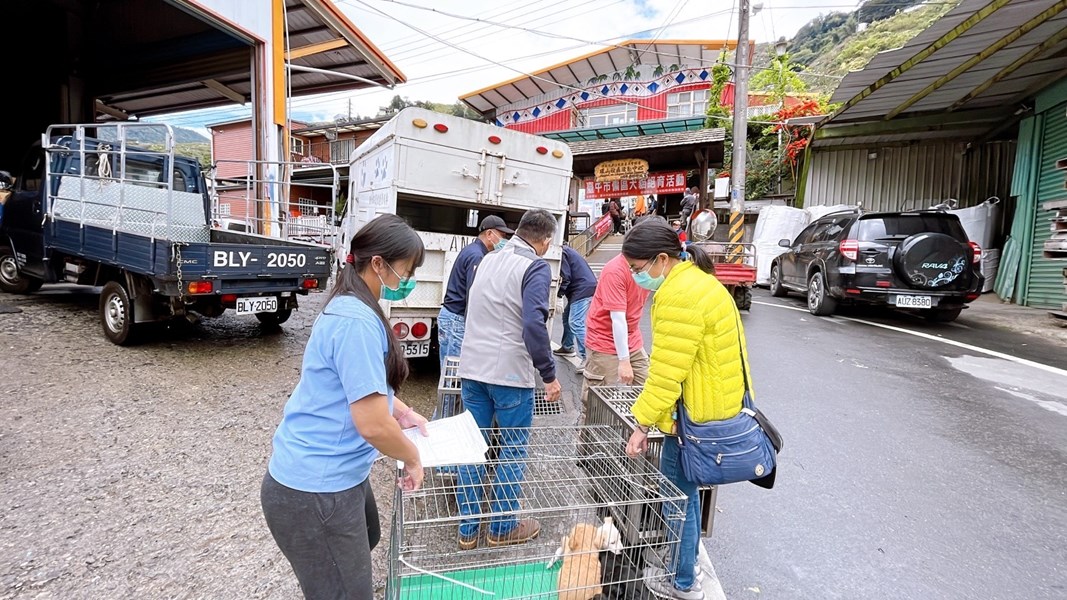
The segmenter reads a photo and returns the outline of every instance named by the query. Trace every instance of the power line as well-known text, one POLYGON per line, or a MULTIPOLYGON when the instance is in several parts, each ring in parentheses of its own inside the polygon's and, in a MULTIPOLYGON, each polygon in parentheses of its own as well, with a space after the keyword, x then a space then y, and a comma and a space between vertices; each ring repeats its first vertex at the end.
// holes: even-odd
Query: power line
MULTIPOLYGON (((463 41, 471 41, 484 37, 483 30, 488 30, 489 26, 475 19, 464 19, 468 22, 458 26, 454 29, 467 28, 473 28, 468 31, 463 32, 449 38, 456 42, 463 41)), ((408 45, 409 47, 394 53, 394 59, 399 60, 420 54, 421 52, 438 44, 434 39, 423 36, 421 40, 408 45)), ((509 15, 512 22, 521 18, 542 11, 535 5, 548 0, 535 0, 518 13, 509 15)), ((425 11, 438 12, 443 15, 450 16, 443 12, 426 7, 410 4, 403 4, 409 7, 425 11)), ((377 8, 370 9, 358 6, 352 2, 346 0, 346 4, 367 12, 372 12, 378 10, 377 8)), ((588 1, 581 4, 588 4, 588 1)))
POLYGON ((674 9, 668 15, 664 22, 645 49, 638 53, 634 61, 635 62, 639 61, 640 57, 657 41, 688 2, 688 0, 679 0, 675 5, 674 9))
MULTIPOLYGON (((568 39, 581 42, 579 46, 555 49, 500 61, 493 61, 449 42, 416 27, 410 26, 376 8, 363 4, 371 10, 403 24, 425 36, 491 64, 479 65, 409 79, 408 86, 428 83, 454 75, 475 72, 498 66, 550 84, 577 91, 584 91, 572 86, 562 85, 556 82, 532 75, 503 63, 529 59, 592 45, 599 45, 608 48, 630 48, 605 40, 591 42, 577 38, 487 21, 486 19, 474 19, 476 21, 507 28, 518 28, 534 33, 546 34, 557 39, 568 39)), ((331 104, 341 99, 361 96, 381 92, 377 89, 368 89, 361 91, 340 92, 291 101, 292 108, 306 110, 313 106, 331 104)), ((725 13, 729 13, 731 27, 734 9, 732 8, 679 21, 673 25, 686 24, 708 19, 725 13)), ((248 110, 237 107, 221 108, 220 119, 227 119, 230 114, 236 118, 247 114, 248 110)), ((198 115, 190 115, 170 122, 202 122, 203 118, 198 115)), ((819 77, 840 79, 840 76, 802 71, 801 76, 819 77)), ((652 30, 644 30, 622 35, 611 39, 623 39, 635 37, 652 30)), ((666 53, 648 50, 651 54, 675 57, 666 53)), ((699 57, 680 56, 679 59, 700 60, 699 57)), ((471 19, 473 18, 455 14, 454 18, 471 19)), ((765 70, 769 67, 754 67, 753 70, 765 70)), ((624 104, 636 104, 623 101, 624 104)))

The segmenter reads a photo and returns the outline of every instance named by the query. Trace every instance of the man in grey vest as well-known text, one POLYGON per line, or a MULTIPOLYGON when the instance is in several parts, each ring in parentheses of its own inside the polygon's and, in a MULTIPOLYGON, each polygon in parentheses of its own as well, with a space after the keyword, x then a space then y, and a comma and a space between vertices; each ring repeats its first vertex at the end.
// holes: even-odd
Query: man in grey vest
MULTIPOLYGON (((501 427, 499 464, 496 468, 490 511, 499 515, 487 520, 486 543, 491 547, 522 543, 538 537, 540 526, 535 519, 518 520, 513 514, 519 509, 518 499, 525 471, 526 447, 533 416, 536 376, 544 383, 547 401, 558 401, 562 389, 557 379, 547 325, 552 271, 543 258, 556 232, 556 218, 545 210, 529 210, 522 217, 511 240, 504 248, 483 257, 468 294, 465 335, 460 356, 459 375, 461 379, 463 407, 470 411, 481 428, 501 427)), ((466 550, 477 547, 480 534, 483 488, 486 471, 483 465, 459 466, 457 495, 460 513, 465 517, 459 526, 459 547, 466 550)))

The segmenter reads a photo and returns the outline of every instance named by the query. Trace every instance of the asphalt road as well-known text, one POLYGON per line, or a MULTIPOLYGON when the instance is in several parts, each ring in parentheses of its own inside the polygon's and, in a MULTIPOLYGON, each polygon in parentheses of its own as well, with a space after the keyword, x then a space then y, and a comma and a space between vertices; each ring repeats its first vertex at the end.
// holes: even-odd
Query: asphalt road
POLYGON ((714 532, 707 545, 727 598, 1039 599, 1067 596, 1067 371, 1028 365, 1026 360, 1063 367, 1067 357, 1062 348, 974 324, 930 325, 901 315, 854 312, 831 318, 812 317, 798 299, 776 299, 757 289, 755 306, 744 318, 758 401, 786 438, 776 486, 771 492, 745 483, 721 488, 714 532), (963 346, 945 344, 945 339, 1013 355, 1015 362, 963 346), (921 333, 928 337, 872 326, 870 321, 921 333))
MULTIPOLYGON (((798 298, 773 299, 759 289, 752 312, 744 314, 758 402, 786 437, 776 489, 768 491, 743 483, 720 490, 714 535, 705 543, 728 599, 1035 599, 1067 597, 1067 376, 1064 347, 963 316, 955 325, 932 325, 903 315, 848 310, 832 318, 812 318, 798 298)), ((324 295, 313 295, 280 331, 268 331, 249 318, 227 316, 164 332, 145 346, 118 349, 101 338, 94 291, 53 288, 31 296, 2 298, 17 311, 0 317, 0 343, 14 364, 0 391, 7 401, 0 411, 0 531, 0 597, 117 597, 292 598, 296 583, 263 524, 258 501, 259 482, 282 406, 295 381, 309 330, 324 295)), ((437 374, 433 362, 421 361, 403 396, 429 415, 436 399, 437 374)), ((390 518, 394 472, 385 467, 374 476, 384 523, 390 518)), ((579 377, 561 360, 560 375, 570 409, 576 405, 579 377)), ((377 580, 385 583, 387 544, 373 556, 377 580)))

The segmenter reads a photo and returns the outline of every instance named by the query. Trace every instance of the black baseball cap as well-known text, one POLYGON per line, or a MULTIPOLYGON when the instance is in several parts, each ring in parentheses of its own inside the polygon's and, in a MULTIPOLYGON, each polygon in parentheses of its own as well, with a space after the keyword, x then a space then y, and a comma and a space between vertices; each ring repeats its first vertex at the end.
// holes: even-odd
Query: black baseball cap
POLYGON ((489 215, 482 220, 478 230, 481 232, 491 229, 500 231, 509 235, 514 234, 514 230, 507 227, 505 221, 500 217, 496 215, 489 215))

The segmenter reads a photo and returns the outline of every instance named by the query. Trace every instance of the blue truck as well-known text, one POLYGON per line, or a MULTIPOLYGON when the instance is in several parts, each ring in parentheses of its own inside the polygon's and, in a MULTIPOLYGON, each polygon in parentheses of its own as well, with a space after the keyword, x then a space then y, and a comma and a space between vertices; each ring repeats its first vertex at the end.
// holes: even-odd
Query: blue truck
POLYGON ((181 318, 217 317, 230 308, 240 315, 253 315, 268 327, 284 323, 298 305, 297 297, 325 287, 331 275, 333 250, 328 246, 212 227, 210 189, 198 159, 177 155, 170 127, 148 124, 83 125, 52 125, 28 152, 18 172, 0 224, 0 292, 30 294, 45 284, 68 283, 100 287, 99 315, 104 335, 114 344, 131 345, 143 340, 151 324, 181 318), (143 127, 165 129, 163 149, 131 145, 132 133, 143 127))

